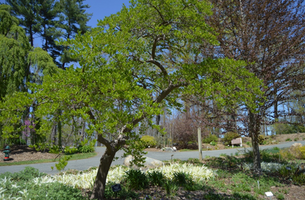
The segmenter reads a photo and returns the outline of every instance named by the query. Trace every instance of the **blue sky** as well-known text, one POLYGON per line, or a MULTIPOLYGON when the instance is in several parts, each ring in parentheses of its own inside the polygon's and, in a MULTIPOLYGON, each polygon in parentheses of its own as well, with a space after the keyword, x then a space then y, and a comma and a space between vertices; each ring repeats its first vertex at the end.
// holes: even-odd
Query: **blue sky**
POLYGON ((125 4, 127 7, 129 4, 129 0, 86 0, 85 3, 86 4, 87 4, 91 7, 88 9, 88 13, 92 13, 93 14, 91 19, 88 24, 88 25, 92 27, 96 27, 97 23, 97 20, 103 19, 106 16, 117 13, 121 9, 123 4, 125 4))
MULTIPOLYGON (((91 7, 87 10, 88 13, 92 13, 93 14, 91 19, 88 23, 88 25, 92 27, 96 27, 97 23, 97 20, 103 19, 106 16, 117 13, 121 9, 123 4, 125 4, 127 7, 129 4, 129 0, 85 0, 83 4, 87 4, 91 7)), ((5 0, 0 0, 1 3, 5 3, 5 0)))

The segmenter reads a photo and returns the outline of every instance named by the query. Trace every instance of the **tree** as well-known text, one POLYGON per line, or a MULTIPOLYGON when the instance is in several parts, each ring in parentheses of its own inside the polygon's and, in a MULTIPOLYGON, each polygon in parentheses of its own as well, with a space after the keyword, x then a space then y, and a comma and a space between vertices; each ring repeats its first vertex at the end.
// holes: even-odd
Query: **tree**
MULTIPOLYGON (((59 2, 59 6, 61 10, 61 13, 59 14, 60 18, 60 26, 61 28, 64 32, 61 38, 64 40, 70 39, 74 38, 77 33, 79 32, 82 34, 89 30, 89 26, 87 26, 87 23, 90 19, 92 15, 85 12, 87 7, 88 9, 90 5, 85 5, 83 4, 84 0, 60 0, 59 2)), ((78 61, 74 59, 72 59, 70 55, 69 57, 69 52, 67 48, 68 47, 65 47, 61 55, 61 64, 62 62, 61 68, 65 69, 65 64, 70 62, 73 61, 78 61)))
POLYGON ((263 81, 265 87, 261 87, 265 97, 256 101, 258 106, 255 113, 248 109, 248 130, 252 140, 254 159, 254 167, 257 172, 261 170, 258 137, 260 133, 262 123, 266 120, 269 124, 277 121, 279 117, 278 107, 280 103, 283 103, 294 97, 291 95, 294 90, 304 90, 304 71, 298 70, 304 62, 305 28, 305 23, 304 0, 288 0, 275 2, 271 0, 258 0, 254 1, 248 0, 239 0, 229 1, 213 0, 214 8, 214 15, 208 19, 210 25, 219 33, 218 38, 220 42, 219 47, 211 52, 220 56, 224 56, 235 59, 243 60, 248 63, 247 68, 263 81))
POLYGON ((37 0, 6 0, 6 3, 12 7, 11 11, 14 16, 18 17, 20 25, 24 28, 26 32, 29 36, 29 40, 32 47, 34 46, 34 36, 39 30, 39 26, 38 24, 36 15, 39 9, 37 2, 37 0))
POLYGON ((60 120, 67 120, 76 117, 82 117, 89 125, 87 133, 98 133, 98 141, 106 146, 106 150, 101 159, 94 185, 91 199, 103 199, 108 171, 117 151, 121 149, 135 157, 134 162, 144 161, 140 154, 142 150, 138 142, 141 136, 133 131, 145 118, 153 126, 152 118, 161 113, 166 104, 169 109, 180 105, 176 100, 180 92, 210 97, 221 105, 225 105, 229 101, 239 101, 249 104, 254 101, 251 95, 260 93, 259 88, 261 82, 244 68, 245 62, 224 58, 215 59, 204 56, 201 49, 206 47, 199 45, 204 41, 210 44, 217 44, 213 31, 203 20, 206 16, 211 14, 211 4, 206 1, 183 1, 169 0, 165 1, 153 0, 132 1, 129 8, 123 7, 121 11, 100 21, 97 27, 82 35, 78 34, 74 40, 68 40, 71 54, 74 58, 78 58, 81 68, 70 67, 51 76, 45 76, 42 85, 32 84, 33 95, 16 93, 10 97, 0 106, 7 120, 5 132, 8 134, 13 132, 15 120, 23 111, 25 106, 29 106, 34 98, 38 103, 35 115, 41 117, 41 127, 38 131, 42 134, 50 125, 51 120, 58 110, 62 111, 60 120), (27 100, 16 106, 16 98, 25 95, 27 100), (191 59, 183 60, 183 55, 192 53, 191 59))
MULTIPOLYGON (((0 103, 5 100, 5 96, 10 95, 17 91, 24 92, 28 92, 27 82, 37 82, 43 74, 51 74, 57 69, 48 53, 39 48, 33 49, 30 44, 22 27, 18 26, 18 19, 10 15, 10 6, 2 4, 0 7, 0 89, 0 103)), ((7 135, 3 133, 2 138, 9 138, 17 135, 7 135)), ((25 113, 24 113, 18 117, 26 118, 25 113)))

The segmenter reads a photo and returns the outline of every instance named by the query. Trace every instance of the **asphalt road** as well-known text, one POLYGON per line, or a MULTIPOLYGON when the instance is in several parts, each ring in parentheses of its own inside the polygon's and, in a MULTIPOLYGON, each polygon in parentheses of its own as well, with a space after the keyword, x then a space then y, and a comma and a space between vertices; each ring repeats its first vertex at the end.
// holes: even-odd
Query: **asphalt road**
MULTIPOLYGON (((105 150, 105 147, 97 147, 95 151, 99 154, 94 157, 86 159, 69 161, 65 169, 70 169, 85 170, 91 167, 97 166, 99 165, 99 161, 105 150)), ((199 151, 188 151, 186 152, 148 152, 145 156, 159 160, 170 160, 171 158, 176 159, 186 160, 190 158, 199 158, 199 151)), ((55 162, 50 163, 46 163, 36 164, 25 165, 5 166, 0 166, 0 173, 11 172, 17 172, 23 170, 26 166, 30 166, 39 169, 39 171, 44 172, 50 174, 54 174, 58 173, 55 167, 55 162), (51 166, 53 166, 54 170, 51 169, 51 166)), ((233 149, 216 150, 210 151, 202 151, 203 158, 206 156, 214 157, 218 157, 222 154, 233 155, 238 151, 241 155, 245 148, 235 148, 233 149)), ((276 147, 282 148, 289 147, 296 142, 286 142, 288 143, 275 144, 277 145, 260 146, 260 150, 265 149, 276 147)), ((112 166, 113 165, 123 164, 124 158, 122 159, 123 151, 118 151, 116 155, 119 159, 112 162, 112 166)), ((297 142, 305 145, 305 141, 299 141, 297 142)), ((246 149, 250 150, 253 148, 248 148, 246 149)))

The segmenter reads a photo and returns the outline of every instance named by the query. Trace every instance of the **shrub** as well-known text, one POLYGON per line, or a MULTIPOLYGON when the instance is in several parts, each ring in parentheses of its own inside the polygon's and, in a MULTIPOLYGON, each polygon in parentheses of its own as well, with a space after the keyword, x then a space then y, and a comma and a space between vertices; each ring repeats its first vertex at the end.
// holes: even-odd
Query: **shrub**
POLYGON ((288 138, 284 141, 293 141, 289 138, 288 138))
POLYGON ((148 176, 149 182, 152 184, 150 185, 158 186, 162 186, 165 180, 165 178, 161 172, 157 171, 151 171, 153 172, 148 172, 148 176))
POLYGON ((211 144, 209 145, 216 146, 217 143, 214 141, 213 141, 209 143, 211 144))
POLYGON ((123 182, 125 182, 127 187, 131 189, 135 189, 136 190, 147 188, 149 184, 147 176, 142 171, 138 170, 130 169, 132 170, 127 171, 123 182))
POLYGON ((174 172, 173 182, 180 186, 185 186, 187 184, 193 184, 193 181, 191 176, 190 175, 190 174, 182 172, 174 172))
MULTIPOLYGON (((258 137, 258 141, 260 145, 263 145, 265 140, 266 140, 267 137, 263 135, 259 135, 258 137)), ((266 144, 266 143, 265 142, 265 144, 266 144)))
POLYGON ((305 146, 301 146, 303 147, 299 147, 299 149, 301 153, 301 158, 304 159, 305 159, 305 146))
POLYGON ((300 138, 295 138, 294 141, 298 141, 299 139, 300 138))
POLYGON ((157 143, 154 137, 153 136, 145 135, 146 136, 142 136, 141 140, 144 146, 147 147, 154 147, 158 144, 157 143))
POLYGON ((236 138, 240 137, 238 133, 232 132, 227 132, 224 136, 223 141, 225 145, 231 145, 231 140, 235 139, 236 138))
POLYGON ((54 145, 50 148, 49 153, 53 153, 56 154, 60 153, 60 147, 58 145, 54 145))
POLYGON ((210 134, 203 139, 203 143, 207 143, 216 142, 218 141, 218 137, 216 135, 210 134))
POLYGON ((66 146, 64 150, 65 154, 74 154, 78 152, 78 149, 75 147, 66 146))
POLYGON ((85 140, 81 142, 81 143, 78 147, 78 152, 82 153, 86 153, 93 152, 95 151, 94 147, 96 142, 96 139, 93 140, 89 142, 88 139, 85 139, 85 140))

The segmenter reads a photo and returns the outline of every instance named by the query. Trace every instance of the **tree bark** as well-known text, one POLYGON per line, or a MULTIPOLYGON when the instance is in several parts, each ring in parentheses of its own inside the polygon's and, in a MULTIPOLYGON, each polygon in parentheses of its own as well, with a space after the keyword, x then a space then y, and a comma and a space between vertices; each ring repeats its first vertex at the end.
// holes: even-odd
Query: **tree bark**
POLYGON ((259 140, 258 142, 259 130, 261 130, 257 128, 261 127, 256 123, 259 123, 257 119, 255 118, 257 117, 256 114, 255 114, 250 111, 249 112, 249 132, 251 136, 252 141, 253 157, 253 168, 254 172, 259 174, 261 170, 261 162, 259 148, 259 140))
POLYGON ((117 148, 115 148, 111 146, 107 146, 106 150, 104 154, 100 160, 100 163, 95 181, 93 190, 90 199, 95 199, 100 200, 104 199, 105 188, 106 184, 106 180, 109 169, 114 158, 116 151, 117 148))

